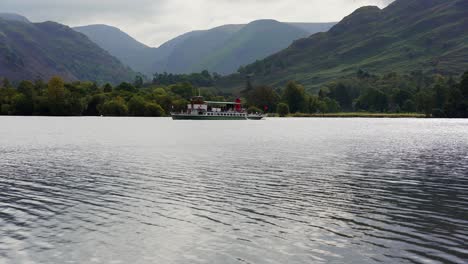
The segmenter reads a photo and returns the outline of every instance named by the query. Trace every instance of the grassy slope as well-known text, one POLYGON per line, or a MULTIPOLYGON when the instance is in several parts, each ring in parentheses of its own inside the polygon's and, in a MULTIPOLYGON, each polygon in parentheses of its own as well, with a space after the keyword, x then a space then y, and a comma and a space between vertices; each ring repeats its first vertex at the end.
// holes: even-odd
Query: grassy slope
POLYGON ((158 48, 152 48, 142 44, 117 28, 104 25, 93 25, 73 28, 77 31, 86 35, 94 42, 124 63, 136 71, 141 72, 149 76, 156 72, 184 73, 199 72, 206 69, 210 71, 227 74, 234 72, 241 66, 266 57, 290 45, 292 41, 319 31, 327 31, 334 23, 282 23, 271 20, 259 20, 246 25, 226 25, 207 30, 194 31, 184 34, 165 43, 158 48))
POLYGON ((335 25, 337 24, 336 22, 314 23, 302 23, 288 22, 287 24, 297 27, 308 32, 308 35, 310 35, 314 34, 318 32, 326 32, 335 25))
POLYGON ((74 30, 84 34, 102 48, 117 58, 123 63, 129 66, 134 70, 140 72, 147 73, 149 68, 151 68, 155 56, 156 50, 147 46, 139 42, 124 32, 117 28, 105 25, 88 25, 90 26, 77 27, 73 28, 74 30))
POLYGON ((208 69, 215 70, 223 74, 235 72, 242 65, 253 62, 258 59, 262 59, 269 55, 279 51, 292 43, 292 41, 303 37, 308 36, 308 32, 297 27, 272 20, 258 20, 247 25, 233 35, 220 47, 206 57, 202 63, 198 65, 198 69, 208 69))
POLYGON ((116 59, 92 42, 84 35, 76 32, 66 26, 54 22, 34 23, 27 23, 0 19, 0 64, 0 74, 13 80, 42 78, 47 79, 55 75, 59 75, 68 80, 89 80, 101 82, 117 82, 130 79, 133 73, 116 59))
MULTIPOLYGON (((258 70, 258 65, 251 65, 246 68, 254 75, 254 82, 279 86, 290 80, 298 80, 311 90, 316 90, 324 83, 337 78, 353 74, 360 68, 376 73, 381 73, 393 71, 404 73, 415 70, 420 70, 431 73, 454 74, 459 74, 468 68, 468 2, 464 0, 398 0, 382 11, 376 7, 365 7, 358 10, 346 18, 326 33, 315 34, 309 38, 299 40, 286 49, 265 59, 262 63, 266 70, 258 70), (287 66, 283 68, 276 67, 279 63, 287 66)), ((233 75, 224 79, 218 84, 219 88, 227 90, 239 90, 244 86, 245 78, 239 75, 233 75)))
POLYGON ((272 20, 258 20, 246 25, 228 25, 201 32, 195 36, 186 39, 175 47, 168 59, 167 67, 164 70, 168 72, 183 73, 199 72, 206 69, 212 72, 216 72, 226 74, 234 72, 241 66, 263 58, 280 50, 288 46, 295 40, 302 37, 310 35, 308 31, 301 28, 306 26, 309 31, 315 32, 330 28, 330 23, 313 23, 309 24, 305 23, 297 25, 287 23, 283 23, 272 20))
POLYGON ((197 31, 197 33, 187 38, 181 43, 180 43, 172 50, 171 54, 167 59, 167 66, 165 70, 172 73, 187 73, 204 70, 199 68, 196 66, 214 51, 218 49, 239 30, 245 26, 243 25, 226 25, 223 26, 203 31, 197 31))

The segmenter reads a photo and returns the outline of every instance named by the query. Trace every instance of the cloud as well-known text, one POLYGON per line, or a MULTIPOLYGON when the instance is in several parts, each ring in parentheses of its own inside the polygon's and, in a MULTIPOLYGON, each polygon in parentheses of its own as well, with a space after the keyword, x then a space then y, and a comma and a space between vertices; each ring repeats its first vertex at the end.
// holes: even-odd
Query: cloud
POLYGON ((290 22, 323 22, 338 21, 359 7, 365 5, 376 5, 384 7, 394 0, 135 0, 131 1, 125 0, 0 0, 0 12, 14 12, 25 16, 35 22, 51 20, 72 26, 94 24, 106 24, 118 27, 139 40, 151 46, 157 46, 170 39, 188 31, 206 29, 225 24, 234 24, 247 23, 254 20, 267 18, 290 22))

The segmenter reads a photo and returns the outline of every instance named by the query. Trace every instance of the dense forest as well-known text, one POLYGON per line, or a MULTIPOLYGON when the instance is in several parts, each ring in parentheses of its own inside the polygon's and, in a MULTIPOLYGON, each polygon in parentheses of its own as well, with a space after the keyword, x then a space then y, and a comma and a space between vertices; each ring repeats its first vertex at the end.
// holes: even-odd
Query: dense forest
MULTIPOLYGON (((294 82, 290 82, 284 90, 278 92, 283 96, 275 102, 285 103, 291 113, 301 112, 306 113, 361 112, 386 113, 422 113, 430 117, 468 118, 468 72, 463 75, 459 82, 453 78, 436 75, 429 76, 418 72, 403 75, 392 73, 380 76, 371 74, 360 69, 355 76, 337 80, 324 85, 317 95, 308 95, 302 86, 294 82)), ((255 92, 262 88, 252 89, 249 102, 255 102, 263 98, 255 92)), ((286 109, 284 115, 288 113, 287 108, 283 105, 282 109, 286 109)))
MULTIPOLYGON (((40 80, 32 81, 23 81, 13 86, 6 78, 0 84, 0 115, 37 115, 70 116, 166 116, 173 110, 178 111, 184 109, 188 103, 188 99, 199 92, 188 81, 170 85, 151 84, 145 84, 142 77, 137 76, 133 83, 124 82, 116 86, 108 84, 100 86, 92 82, 74 82, 66 83, 59 77, 53 77, 47 82, 40 80)), ((209 100, 224 100, 224 97, 218 97, 208 90, 203 90, 203 95, 209 100)), ((155 78, 153 82, 157 83, 164 80, 155 78)), ((179 76, 171 81, 184 79, 179 76)))
POLYGON ((281 51, 249 65, 245 65, 239 69, 239 74, 228 76, 224 85, 233 90, 241 88, 244 84, 243 76, 254 75, 256 80, 264 84, 273 85, 281 84, 286 80, 295 80, 299 82, 308 90, 319 90, 324 84, 342 77, 351 75, 360 69, 365 69, 371 72, 382 75, 392 72, 406 74, 415 70, 445 75, 454 75, 468 69, 468 37, 468 0, 395 0, 385 8, 381 9, 375 6, 365 6, 356 10, 341 21, 327 32, 315 34, 307 38, 297 40, 289 47, 281 51))
MULTIPOLYGON (((464 118, 468 117, 468 71, 460 78, 454 78, 437 75, 430 76, 417 72, 404 75, 394 73, 378 76, 360 69, 354 76, 337 80, 324 85, 317 94, 309 94, 301 84, 291 81, 285 87, 275 88, 263 85, 254 86, 248 79, 245 88, 240 94, 246 107, 252 112, 261 112, 276 113, 282 116, 299 113, 310 114, 348 112, 383 113, 422 113, 429 117, 437 117, 464 118)), ((222 95, 211 86, 216 82, 217 76, 205 71, 201 73, 187 75, 155 74, 151 83, 145 83, 142 77, 137 76, 132 84, 124 82, 116 86, 108 84, 100 86, 91 82, 76 82, 66 83, 59 77, 53 77, 47 83, 41 80, 32 81, 23 81, 13 85, 5 78, 0 85, 0 115, 7 115, 103 116, 167 116, 170 112, 183 110, 188 103, 188 99, 199 92, 208 100, 224 101, 236 99, 235 95, 222 95)))
POLYGON ((337 80, 324 85, 316 95, 308 94, 302 85, 295 82, 289 82, 285 88, 276 90, 267 86, 261 86, 253 87, 248 81, 247 88, 243 93, 249 104, 260 108, 264 106, 271 111, 276 110, 282 117, 291 113, 308 113, 312 114, 323 113, 352 112, 383 113, 422 113, 429 117, 437 117, 464 118, 468 117, 468 72, 463 75, 460 82, 452 78, 439 75, 427 76, 418 71, 405 75, 400 75, 396 73, 390 73, 382 76, 374 75, 360 69, 354 76, 337 80))

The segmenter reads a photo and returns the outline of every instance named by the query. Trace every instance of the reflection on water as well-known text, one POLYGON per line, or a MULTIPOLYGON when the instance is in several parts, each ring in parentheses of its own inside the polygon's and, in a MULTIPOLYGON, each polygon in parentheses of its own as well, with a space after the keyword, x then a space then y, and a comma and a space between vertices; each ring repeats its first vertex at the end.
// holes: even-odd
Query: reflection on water
POLYGON ((271 119, 264 121, 244 121, 188 122, 165 119, 87 118, 46 118, 0 117, 0 263, 291 263, 465 263, 468 258, 468 121, 457 120, 295 119, 271 119))

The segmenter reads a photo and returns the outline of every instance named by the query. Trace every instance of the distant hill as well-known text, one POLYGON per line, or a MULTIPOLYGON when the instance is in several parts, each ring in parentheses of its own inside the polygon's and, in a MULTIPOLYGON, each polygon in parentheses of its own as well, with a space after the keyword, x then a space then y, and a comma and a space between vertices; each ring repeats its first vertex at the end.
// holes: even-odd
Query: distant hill
POLYGON ((297 80, 310 89, 316 89, 326 82, 341 77, 352 75, 361 69, 374 73, 422 71, 426 73, 438 73, 448 75, 458 75, 468 69, 468 0, 397 0, 382 10, 377 7, 370 6, 361 8, 345 18, 326 33, 320 33, 296 41, 289 47, 261 61, 246 66, 241 74, 232 75, 217 84, 223 89, 243 89, 246 75, 252 76, 253 80, 257 83, 281 86, 290 80, 297 80))
POLYGON ((314 34, 318 32, 325 32, 327 31, 335 25, 338 24, 335 22, 330 22, 326 23, 286 23, 288 24, 299 28, 308 32, 310 36, 311 35, 314 34))
POLYGON ((298 27, 272 20, 259 20, 248 24, 235 32, 223 41, 206 52, 206 55, 191 63, 191 67, 185 70, 185 72, 198 72, 205 69, 223 74, 227 74, 235 72, 241 66, 266 57, 281 50, 289 45, 295 40, 310 34, 298 27))
POLYGON ((20 80, 41 78, 48 79, 56 74, 67 80, 88 80, 102 82, 117 82, 130 80, 133 75, 132 71, 107 52, 91 41, 84 35, 77 32, 66 26, 54 22, 34 23, 24 23, 24 19, 8 19, 0 18, 0 77, 6 77, 12 80, 20 80))
MULTIPOLYGON (((201 69, 201 63, 208 57, 221 47, 225 43, 237 32, 245 26, 243 25, 225 25, 208 30, 196 31, 188 33, 183 41, 175 45, 167 57, 167 61, 164 68, 155 68, 159 72, 166 71, 172 73, 184 73, 199 72, 206 69, 201 69)), ((219 71, 217 70, 205 68, 211 71, 219 71)))
POLYGON ((334 23, 283 23, 272 20, 260 20, 244 25, 226 25, 207 30, 194 31, 184 34, 165 43, 158 48, 148 47, 132 38, 127 34, 113 27, 102 25, 95 25, 73 28, 85 34, 93 41, 136 71, 150 75, 156 72, 183 73, 199 72, 206 69, 210 71, 226 74, 233 73, 242 65, 250 63, 263 58, 288 46, 295 40, 320 31, 327 31, 334 23))
POLYGON ((14 21, 18 21, 28 23, 30 23, 30 21, 25 17, 17 14, 11 13, 0 13, 0 18, 6 20, 14 21))

